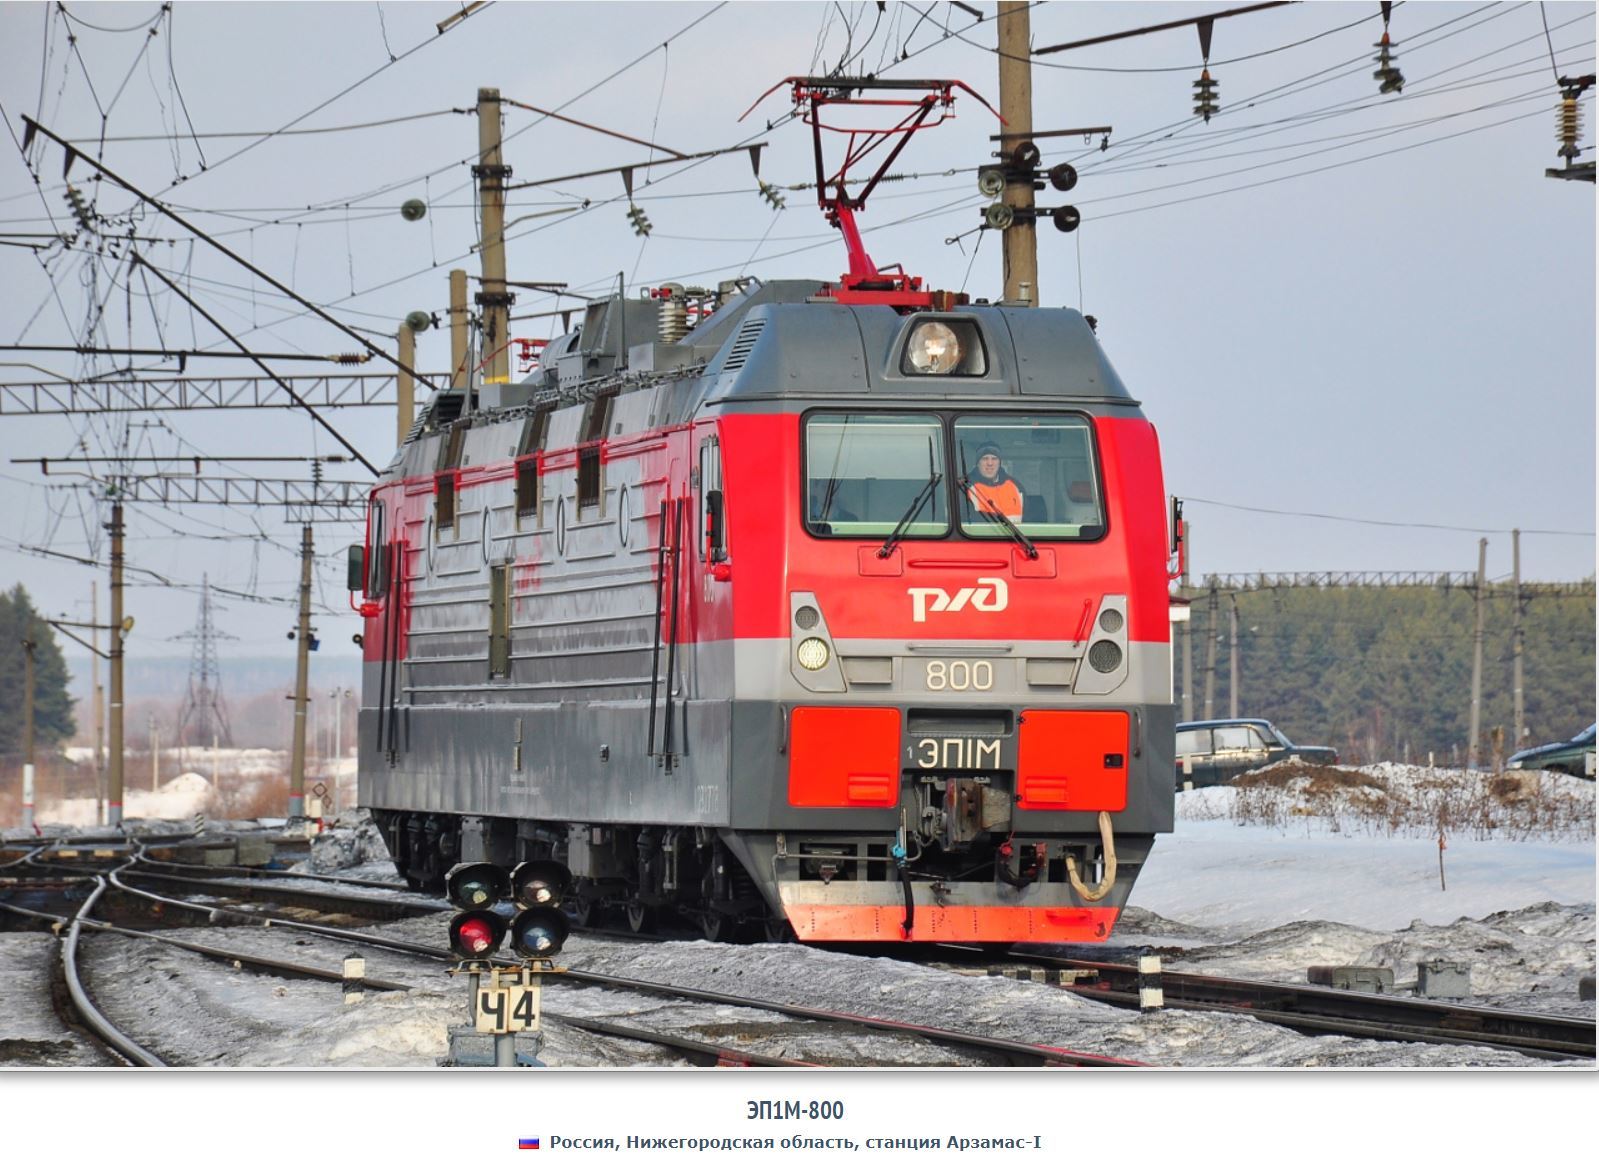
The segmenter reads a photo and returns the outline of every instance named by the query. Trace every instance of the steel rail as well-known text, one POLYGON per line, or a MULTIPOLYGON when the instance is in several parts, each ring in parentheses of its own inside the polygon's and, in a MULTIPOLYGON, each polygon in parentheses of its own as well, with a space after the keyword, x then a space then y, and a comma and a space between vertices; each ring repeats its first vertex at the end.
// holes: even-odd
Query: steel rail
MULTIPOLYGON (((1316 1033, 1340 1033, 1353 1036, 1506 1049, 1548 1059, 1595 1057, 1594 1021, 1446 1003, 1418 998, 1371 994, 1312 985, 1281 984, 1193 973, 1161 972, 1160 980, 1167 1006, 1209 1011, 1241 1011, 1264 1021, 1316 1033)), ((1118 1005, 1137 1003, 1138 973, 1134 967, 1097 961, 1019 957, 1098 971, 1102 985, 1070 985, 1074 994, 1118 1005)))
MULTIPOLYGON (((92 931, 154 941, 217 960, 250 967, 267 973, 344 983, 343 972, 258 956, 236 950, 194 943, 161 933, 124 927, 102 920, 84 919, 81 924, 92 931)), ((68 922, 67 917, 0 901, 0 910, 49 923, 57 930, 68 922)), ((374 990, 393 991, 413 990, 411 985, 366 976, 362 981, 363 986, 374 990)))
MULTIPOLYGON (((911 1035, 937 1043, 981 1051, 1030 1066, 1061 1067, 1144 1067, 1144 1062, 1048 1046, 1003 1040, 971 1033, 699 989, 570 969, 553 978, 559 980, 775 1012, 793 1018, 831 1022, 911 1035)), ((453 962, 458 958, 446 949, 298 920, 286 920, 232 908, 211 906, 165 897, 127 885, 118 872, 109 872, 110 883, 130 893, 173 906, 214 915, 227 915, 264 926, 306 931, 343 941, 388 949, 440 961, 453 962)), ((497 956, 492 962, 504 966, 518 966, 519 961, 497 956)))
MULTIPOLYGON (((805 1060, 773 1057, 655 1030, 615 1024, 592 1019, 547 1012, 545 1020, 601 1036, 642 1042, 669 1048, 700 1065, 718 1067, 728 1066, 801 1068, 823 1067, 805 1060)), ((123 927, 103 920, 83 919, 81 925, 96 932, 152 941, 222 962, 276 976, 310 979, 343 985, 346 981, 341 971, 249 954, 238 950, 199 944, 164 934, 123 927)), ((68 917, 0 901, 0 910, 49 924, 58 933, 68 922, 68 917)), ((367 976, 362 979, 363 988, 380 991, 414 991, 413 985, 367 976)))
POLYGON ((199 878, 133 869, 119 869, 120 875, 137 879, 179 883, 192 889, 205 888, 208 894, 247 899, 278 897, 288 902, 308 902, 314 906, 383 921, 449 912, 453 909, 443 901, 390 899, 330 892, 321 892, 284 885, 264 883, 230 883, 210 878, 199 878))
POLYGON ((71 920, 61 947, 61 962, 69 995, 74 1008, 94 1035, 129 1063, 143 1067, 167 1068, 165 1061, 134 1041, 95 1006, 80 978, 77 961, 78 940, 80 932, 93 907, 107 888, 107 881, 102 877, 95 889, 80 907, 71 920))
POLYGON ((149 858, 142 850, 135 856, 138 863, 183 875, 193 875, 197 878, 208 876, 218 878, 241 876, 283 878, 299 881, 334 883, 376 889, 385 889, 411 893, 409 888, 401 879, 392 883, 349 876, 329 875, 265 867, 241 866, 222 866, 178 863, 171 860, 149 858))
POLYGON ((820 1068, 825 1066, 800 1059, 787 1059, 748 1052, 658 1031, 608 1023, 585 1018, 550 1013, 545 1015, 545 1019, 595 1034, 618 1039, 629 1039, 670 1048, 691 1059, 712 1067, 729 1066, 785 1068, 820 1068))

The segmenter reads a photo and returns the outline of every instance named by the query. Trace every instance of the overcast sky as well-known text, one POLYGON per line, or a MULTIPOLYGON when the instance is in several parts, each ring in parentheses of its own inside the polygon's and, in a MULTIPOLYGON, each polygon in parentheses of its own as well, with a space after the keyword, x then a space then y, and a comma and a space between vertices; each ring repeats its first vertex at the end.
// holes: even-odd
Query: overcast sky
MULTIPOLYGON (((1190 112, 1201 52, 1192 26, 1036 58, 1034 128, 1112 127, 1109 136, 1044 138, 1046 163, 1073 159, 1082 179, 1068 197, 1084 223, 1074 235, 1039 231, 1041 302, 1095 314, 1106 351, 1161 433, 1168 490, 1188 499, 1197 571, 1471 570, 1485 534, 1492 576, 1510 573, 1510 528, 1521 527, 1524 577, 1579 580, 1595 571, 1595 186, 1545 177, 1557 165, 1557 77, 1594 71, 1593 4, 1395 4, 1390 29, 1404 92, 1380 97, 1372 58, 1382 30, 1379 4, 1306 3, 1217 21, 1209 57, 1222 108, 1208 125, 1190 112)), ((0 344, 77 344, 90 334, 111 345, 219 348, 227 342, 181 300, 101 245, 133 230, 154 267, 173 273, 222 324, 260 351, 340 353, 355 343, 125 193, 71 170, 98 221, 69 248, 18 235, 74 232, 58 146, 37 139, 23 154, 21 116, 31 115, 299 293, 392 350, 395 325, 409 310, 444 311, 452 265, 478 275, 473 180, 476 88, 687 153, 765 141, 760 177, 783 187, 811 180, 810 138, 779 91, 741 123, 738 116, 782 77, 832 69, 961 79, 998 105, 993 6, 866 4, 499 4, 437 33, 453 3, 181 4, 0 4, 0 103, 0 344), (400 218, 406 198, 428 202, 421 223, 400 218)), ((624 270, 630 286, 734 277, 837 277, 846 256, 806 190, 789 190, 780 213, 762 200, 744 153, 637 172, 635 195, 654 232, 635 237, 617 174, 517 191, 509 212, 509 228, 508 277, 600 293, 624 270)), ((953 121, 914 140, 862 216, 872 257, 976 296, 999 296, 1001 244, 980 223, 973 167, 988 160, 995 117, 963 96, 953 121)), ((137 507, 130 515, 129 563, 190 586, 202 578, 284 604, 220 600, 233 655, 287 652, 299 535, 277 512, 137 507)), ((304 415, 236 411, 85 418, 0 416, 3 455, 307 455, 341 450, 304 415)), ((47 613, 84 615, 96 569, 20 551, 24 545, 105 561, 104 506, 10 462, 0 464, 0 576, 22 580, 47 613)), ((649 149, 507 106, 505 160, 523 182, 649 159, 649 149)), ((1044 3, 1030 11, 1035 48, 1196 16, 1229 5, 1044 3)), ((135 579, 127 598, 140 654, 186 656, 198 597, 135 579)), ((0 351, 4 383, 105 374, 131 360, 0 351)), ((329 420, 379 465, 393 450, 392 412, 334 411, 329 420)), ((320 600, 346 610, 339 555, 356 530, 318 526, 320 600)), ((325 649, 349 655, 361 622, 350 612, 318 617, 325 649)), ((448 334, 419 337, 420 367, 446 369, 448 334)), ((303 464, 207 468, 211 472, 304 477, 303 464)), ((248 363, 193 360, 189 374, 252 374, 248 363)), ((514 313, 549 311, 556 300, 524 291, 514 313)), ((1582 160, 1592 163, 1591 95, 1583 100, 1582 160)), ((548 337, 554 319, 515 322, 516 335, 548 337)), ((364 479, 359 465, 334 465, 330 478, 364 479)), ((133 367, 175 373, 175 363, 134 358, 133 367)))

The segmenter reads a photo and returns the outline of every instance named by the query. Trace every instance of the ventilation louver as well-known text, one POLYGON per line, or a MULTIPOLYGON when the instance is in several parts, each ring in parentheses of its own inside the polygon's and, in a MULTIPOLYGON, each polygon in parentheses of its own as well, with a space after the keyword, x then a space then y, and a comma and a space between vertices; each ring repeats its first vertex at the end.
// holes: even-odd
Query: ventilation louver
POLYGON ((738 332, 722 370, 725 372, 738 370, 743 367, 757 342, 766 324, 766 318, 747 320, 738 332))

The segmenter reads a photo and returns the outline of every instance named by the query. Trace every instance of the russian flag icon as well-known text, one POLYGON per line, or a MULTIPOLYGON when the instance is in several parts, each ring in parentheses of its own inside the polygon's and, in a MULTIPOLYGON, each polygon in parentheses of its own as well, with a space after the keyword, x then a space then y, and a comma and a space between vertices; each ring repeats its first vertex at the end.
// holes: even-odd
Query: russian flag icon
POLYGON ((540 1139, 536 1137, 518 1138, 518 1145, 519 1149, 529 1149, 536 1150, 540 1148, 540 1139))

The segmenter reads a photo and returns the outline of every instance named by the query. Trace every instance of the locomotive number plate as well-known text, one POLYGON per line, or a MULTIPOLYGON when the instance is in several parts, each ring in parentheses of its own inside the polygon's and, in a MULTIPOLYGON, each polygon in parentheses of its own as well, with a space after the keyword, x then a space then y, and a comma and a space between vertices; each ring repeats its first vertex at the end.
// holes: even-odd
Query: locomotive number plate
POLYGON ((924 688, 930 692, 984 692, 992 690, 995 684, 995 665, 990 659, 929 659, 922 662, 924 688))
POLYGON ((919 738, 912 742, 910 748, 915 765, 922 769, 945 769, 1000 770, 1001 739, 969 736, 919 738))
MULTIPOLYGON (((475 1009, 475 1030, 480 1033, 537 1032, 540 1026, 540 988, 519 983, 500 984, 497 975, 486 975, 482 977, 478 988, 475 1009)), ((510 973, 507 979, 521 979, 519 973, 510 973)))

